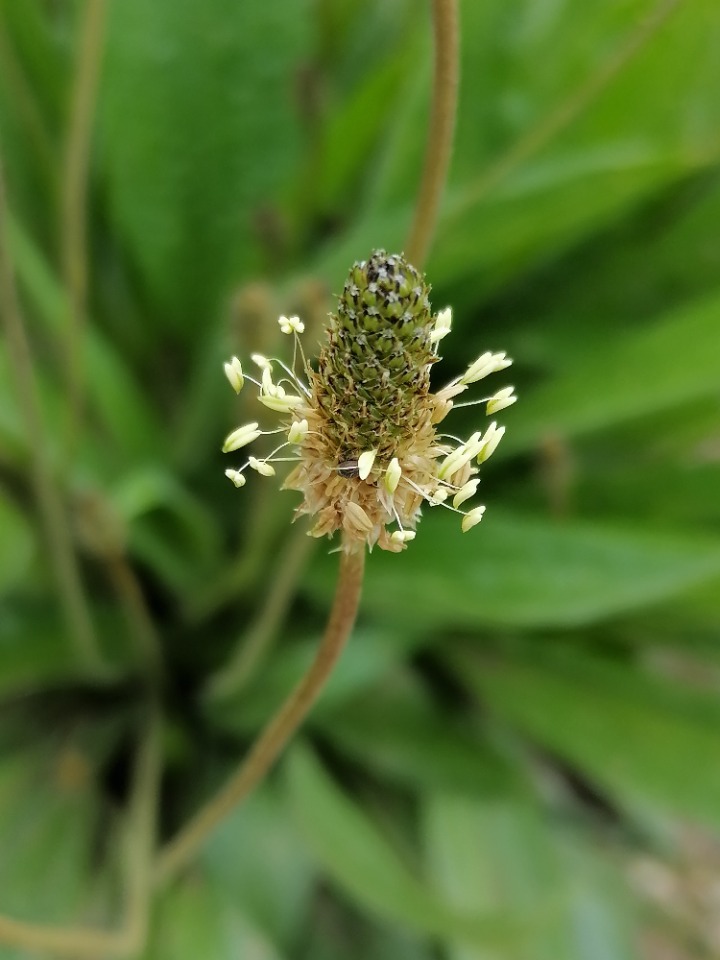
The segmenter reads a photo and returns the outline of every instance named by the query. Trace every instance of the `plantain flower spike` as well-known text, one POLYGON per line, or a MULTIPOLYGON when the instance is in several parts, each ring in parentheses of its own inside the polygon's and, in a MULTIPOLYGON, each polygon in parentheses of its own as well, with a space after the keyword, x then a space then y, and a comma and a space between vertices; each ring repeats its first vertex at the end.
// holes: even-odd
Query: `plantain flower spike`
MULTIPOLYGON (((478 524, 486 508, 462 506, 476 493, 479 465, 493 452, 505 431, 495 423, 462 442, 437 430, 453 407, 455 398, 478 380, 511 364, 505 353, 484 353, 467 371, 433 394, 429 374, 438 359, 438 342, 450 333, 452 313, 448 307, 433 315, 426 278, 400 255, 376 251, 369 259, 353 265, 328 328, 315 370, 305 362, 298 335, 305 329, 297 317, 279 319, 281 331, 295 338, 295 353, 303 358, 301 373, 277 358, 252 357, 263 373, 260 381, 244 374, 258 389, 259 402, 282 417, 279 429, 259 431, 254 423, 233 433, 244 443, 254 442, 261 434, 283 434, 284 441, 262 460, 252 457, 238 470, 225 472, 238 488, 248 466, 266 477, 275 473, 271 463, 296 462, 282 486, 302 493, 303 499, 295 513, 312 517, 311 536, 320 537, 343 531, 343 550, 378 547, 397 553, 413 540, 423 504, 443 507, 461 515, 463 532, 478 524)), ((484 404, 489 416, 516 401, 512 387, 461 405, 484 404)), ((226 440, 227 452, 237 448, 226 440)))

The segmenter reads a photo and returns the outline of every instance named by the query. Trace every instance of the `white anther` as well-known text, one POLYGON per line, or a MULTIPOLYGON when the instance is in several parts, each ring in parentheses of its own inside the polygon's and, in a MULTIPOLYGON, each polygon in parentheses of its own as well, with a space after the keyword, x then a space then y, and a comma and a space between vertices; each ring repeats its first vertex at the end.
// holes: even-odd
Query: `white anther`
POLYGON ((301 419, 303 420, 293 422, 288 432, 288 441, 293 444, 297 444, 302 442, 307 434, 309 429, 308 419, 301 419))
POLYGON ((514 393, 514 387, 510 386, 500 390, 488 399, 486 409, 487 415, 491 415, 504 409, 516 402, 517 397, 514 393))
POLYGON ((402 475, 402 470, 400 466, 398 458, 393 458, 386 470, 384 480, 384 484, 387 491, 392 494, 397 488, 402 475))
POLYGON ((372 469, 377 452, 377 450, 372 450, 362 453, 358 458, 358 476, 363 480, 367 479, 372 469))
POLYGON ((225 469, 225 475, 234 484, 237 489, 245 485, 246 479, 243 473, 234 469, 225 469))
POLYGON ((230 362, 224 363, 224 371, 227 378, 235 392, 239 394, 243 387, 244 383, 244 379, 241 362, 236 356, 233 356, 230 362))
POLYGON ((467 532, 481 521, 486 508, 485 506, 480 506, 468 512, 463 518, 461 526, 463 532, 467 532))
POLYGON ((257 421, 238 428, 229 434, 224 441, 222 448, 223 452, 232 452, 252 442, 261 435, 257 421))
POLYGON ((465 483, 455 495, 452 502, 454 508, 456 509, 463 503, 475 494, 480 481, 477 479, 472 479, 465 483))
POLYGON ((275 469, 267 461, 259 460, 251 456, 248 459, 248 465, 254 470, 260 474, 269 477, 275 475, 275 469))

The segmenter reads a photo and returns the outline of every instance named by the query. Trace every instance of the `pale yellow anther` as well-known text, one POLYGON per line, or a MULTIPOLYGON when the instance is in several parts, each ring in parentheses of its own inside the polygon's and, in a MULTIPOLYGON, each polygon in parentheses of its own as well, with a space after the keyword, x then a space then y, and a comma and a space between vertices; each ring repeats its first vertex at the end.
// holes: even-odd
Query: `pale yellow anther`
POLYGON ((404 543, 412 541, 416 536, 416 532, 411 530, 395 530, 390 536, 390 541, 397 543, 404 543))
POLYGON ((471 479, 459 489, 452 500, 453 507, 457 509, 460 505, 474 495, 480 482, 479 479, 471 479))
POLYGON ((435 343, 450 333, 452 321, 452 311, 451 307, 446 307, 438 313, 434 327, 429 336, 430 343, 435 343))
POLYGON ((476 432, 463 444, 449 454, 441 464, 438 473, 438 479, 448 479, 479 453, 482 446, 482 436, 480 432, 476 432))
POLYGON ((432 506, 436 506, 445 502, 448 497, 448 489, 444 487, 438 487, 427 497, 428 503, 432 506))
POLYGON ((235 487, 239 488, 245 485, 246 479, 243 473, 234 469, 225 469, 225 476, 233 483, 235 487))
POLYGON ((276 412, 283 413, 289 413, 297 406, 303 402, 301 397, 296 395, 285 395, 281 387, 276 387, 276 391, 280 391, 283 395, 273 394, 261 394, 258 398, 261 403, 268 408, 276 412))
POLYGON ((300 334, 304 332, 304 323, 296 316, 286 317, 281 315, 278 320, 279 325, 282 332, 289 335, 295 333, 300 334))
POLYGON ((248 465, 254 470, 260 474, 267 477, 274 476, 275 474, 275 470, 273 466, 266 461, 257 459, 251 456, 248 459, 248 465))
POLYGON ((262 377, 261 375, 262 390, 274 396, 278 390, 282 390, 282 388, 275 385, 272 378, 272 368, 269 364, 262 368, 262 377))
POLYGON ((463 384, 471 384, 493 373, 507 368, 512 364, 512 360, 506 356, 505 352, 493 353, 489 351, 482 354, 469 368, 459 381, 463 384))
POLYGON ((241 362, 236 356, 233 356, 231 361, 224 363, 224 371, 228 380, 235 392, 239 394, 243 387, 244 383, 244 379, 241 362))
POLYGON ((303 420, 293 422, 288 432, 288 440, 290 443, 297 444, 302 442, 308 433, 309 427, 308 419, 301 419, 303 420))
POLYGON ((372 450, 362 453, 358 458, 358 476, 363 480, 367 479, 372 469, 377 452, 377 450, 372 450))
POLYGON ((251 358, 252 362, 256 364, 261 370, 267 369, 272 370, 272 366, 270 361, 263 355, 259 353, 252 353, 251 358))
POLYGON ((238 428, 229 434, 224 441, 222 448, 223 452, 232 452, 252 442, 261 435, 257 421, 238 428))
POLYGON ((486 508, 484 506, 480 506, 468 512, 463 518, 461 525, 462 532, 467 532, 481 521, 486 508))
POLYGON ((477 456, 477 463, 480 464, 489 459, 496 449, 505 432, 505 427, 498 427, 494 420, 489 426, 485 432, 483 444, 477 456))
POLYGON ((398 458, 393 458, 387 468, 385 474, 383 482, 386 489, 390 494, 394 493, 397 488, 402 475, 402 470, 398 458))
POLYGON ((514 387, 509 386, 495 393, 492 397, 488 398, 486 409, 487 415, 491 415, 504 409, 516 402, 517 398, 514 394, 514 387))

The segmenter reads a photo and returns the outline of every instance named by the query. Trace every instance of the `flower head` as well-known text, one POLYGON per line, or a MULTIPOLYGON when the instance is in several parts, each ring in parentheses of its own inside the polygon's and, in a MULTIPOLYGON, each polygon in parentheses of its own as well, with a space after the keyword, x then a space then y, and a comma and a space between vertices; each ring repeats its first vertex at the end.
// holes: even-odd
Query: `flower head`
MULTIPOLYGON (((330 321, 316 370, 304 363, 303 377, 280 360, 253 355, 261 380, 245 376, 257 386, 260 403, 285 417, 279 430, 261 432, 283 434, 287 439, 261 460, 252 456, 240 470, 226 472, 236 487, 247 466, 268 477, 275 472, 271 462, 297 461, 283 485, 304 495, 296 513, 313 517, 312 536, 325 536, 342 530, 344 550, 376 545, 397 553, 413 540, 422 505, 442 506, 461 515, 463 532, 480 521, 485 508, 459 509, 476 493, 478 466, 492 455, 505 430, 494 423, 462 442, 438 432, 438 426, 454 406, 485 404, 489 415, 516 401, 511 387, 474 401, 457 404, 454 399, 480 379, 511 364, 505 353, 485 353, 460 376, 436 393, 431 392, 430 375, 440 340, 450 333, 452 318, 450 307, 433 314, 426 279, 401 256, 377 251, 367 260, 354 264, 330 321)), ((254 423, 231 433, 223 449, 230 451, 258 439, 260 432, 254 423)), ((295 337, 296 352, 304 324, 296 317, 279 319, 282 332, 295 337)), ((240 366, 233 361, 227 376, 234 388, 240 366)))

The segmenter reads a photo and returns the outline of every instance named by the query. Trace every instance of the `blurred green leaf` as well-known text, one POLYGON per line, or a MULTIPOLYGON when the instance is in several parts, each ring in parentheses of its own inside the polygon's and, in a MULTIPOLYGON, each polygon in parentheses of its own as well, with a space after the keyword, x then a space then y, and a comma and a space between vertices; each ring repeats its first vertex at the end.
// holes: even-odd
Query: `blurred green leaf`
POLYGON ((207 844, 202 860, 210 885, 231 903, 242 904, 243 913, 259 931, 287 950, 291 950, 304 925, 313 890, 313 873, 282 798, 270 786, 264 786, 223 823, 207 844))
MULTIPOLYGON (((153 408, 118 355, 95 325, 89 324, 85 336, 84 344, 88 389, 96 410, 102 418, 124 457, 133 456, 158 457, 167 445, 153 408)), ((66 294, 47 262, 19 221, 10 220, 8 226, 19 279, 45 328, 56 337, 58 343, 64 344, 69 306, 66 294)), ((111 455, 115 452, 111 445, 111 455)))
POLYGON ((507 433, 505 452, 525 449, 549 435, 569 436, 611 426, 646 414, 658 412, 717 393, 720 382, 720 295, 699 302, 686 305, 654 324, 650 329, 614 340, 604 349, 595 349, 585 361, 578 362, 566 375, 556 378, 529 395, 507 433))
POLYGON ((246 916, 234 897, 201 880, 182 881, 163 896, 156 913, 147 950, 143 954, 145 960, 197 960, 201 957, 211 957, 215 960, 236 960, 241 957, 256 960, 282 960, 281 955, 273 944, 246 916))
POLYGON ((525 660, 499 659, 491 663, 464 656, 459 662, 463 676, 494 711, 534 740, 576 766, 619 803, 631 811, 647 809, 691 817, 715 827, 720 823, 720 772, 712 761, 720 731, 720 713, 681 708, 654 694, 651 685, 626 670, 596 670, 588 658, 583 669, 555 660, 546 664, 525 660))
MULTIPOLYGON (((720 576, 720 546, 708 538, 663 534, 652 528, 637 529, 576 522, 558 522, 529 515, 510 514, 492 505, 481 527, 464 536, 445 514, 423 519, 416 542, 401 556, 379 553, 367 565, 363 607, 391 623, 412 624, 420 628, 493 625, 507 627, 573 626, 593 622, 660 601, 720 576)), ((327 558, 320 558, 307 582, 314 593, 325 597, 328 587, 327 558)))
POLYGON ((411 930, 439 935, 454 940, 484 944, 519 937, 522 932, 498 913, 490 911, 465 914, 453 911, 410 872, 364 813, 339 790, 307 747, 295 746, 286 765, 290 795, 304 836, 317 859, 336 881, 364 906, 379 915, 408 926, 411 930))
POLYGON ((57 611, 48 612, 40 610, 29 611, 22 608, 16 611, 12 609, 4 610, 0 626, 0 698, 7 698, 31 692, 47 686, 59 685, 78 674, 78 666, 74 658, 67 656, 71 646, 66 637, 66 628, 57 611))
POLYGON ((298 163, 301 140, 300 116, 293 97, 293 84, 311 40, 309 3, 238 4, 232 0, 160 0, 149 5, 143 0, 125 0, 112 6, 99 117, 109 209, 115 229, 125 241, 156 309, 154 319, 193 342, 209 323, 229 285, 261 265, 257 239, 276 233, 277 205, 283 185, 298 163))
MULTIPOLYGON (((428 270, 436 285, 464 281, 477 297, 624 214, 660 190, 716 163, 720 154, 720 109, 708 93, 720 80, 715 47, 720 28, 720 15, 711 0, 703 0, 700 10, 680 4, 663 29, 651 30, 655 13, 668 5, 634 0, 619 11, 612 3, 589 6, 561 4, 538 13, 536 4, 522 3, 510 13, 506 4, 463 4, 463 92, 450 187, 428 270), (477 97, 490 77, 501 85, 495 96, 477 97)), ((348 261, 367 254, 368 246, 402 247, 419 173, 419 161, 425 136, 429 82, 425 56, 395 120, 396 136, 389 137, 382 169, 354 230, 327 252, 323 270, 337 283, 348 261)))
POLYGON ((0 537, 0 597, 22 581, 28 571, 35 547, 33 532, 25 516, 18 507, 4 492, 0 486, 0 529, 3 533, 0 537))
MULTIPOLYGON (((92 896, 94 874, 98 892, 104 891, 99 872, 93 865, 94 829, 99 813, 87 759, 72 746, 53 755, 36 749, 4 755, 0 767, 0 830, 3 840, 0 862, 0 886, 3 912, 18 919, 49 924, 70 925, 80 919, 92 896)), ((96 909, 104 905, 96 903, 96 909)))
POLYGON ((220 551, 220 533, 215 515, 208 508, 205 502, 191 492, 176 475, 158 465, 131 470, 116 483, 110 493, 112 503, 129 528, 132 553, 140 557, 163 579, 178 589, 196 581, 200 571, 217 559, 220 551))
POLYGON ((420 790, 452 790, 474 794, 492 794, 503 788, 513 775, 498 754, 479 732, 468 728, 468 717, 444 716, 419 686, 412 686, 410 679, 395 675, 380 687, 375 687, 370 695, 357 696, 348 703, 332 710, 316 724, 342 752, 386 777, 420 790))
POLYGON ((451 948, 449 960, 635 960, 634 933, 629 922, 625 884, 619 870, 604 859, 599 849, 582 845, 561 834, 559 826, 541 812, 528 798, 510 795, 488 802, 446 794, 430 795, 424 803, 424 820, 429 862, 440 891, 458 908, 466 911, 502 909, 517 917, 518 923, 529 916, 541 916, 541 935, 521 945, 487 949, 451 948))

